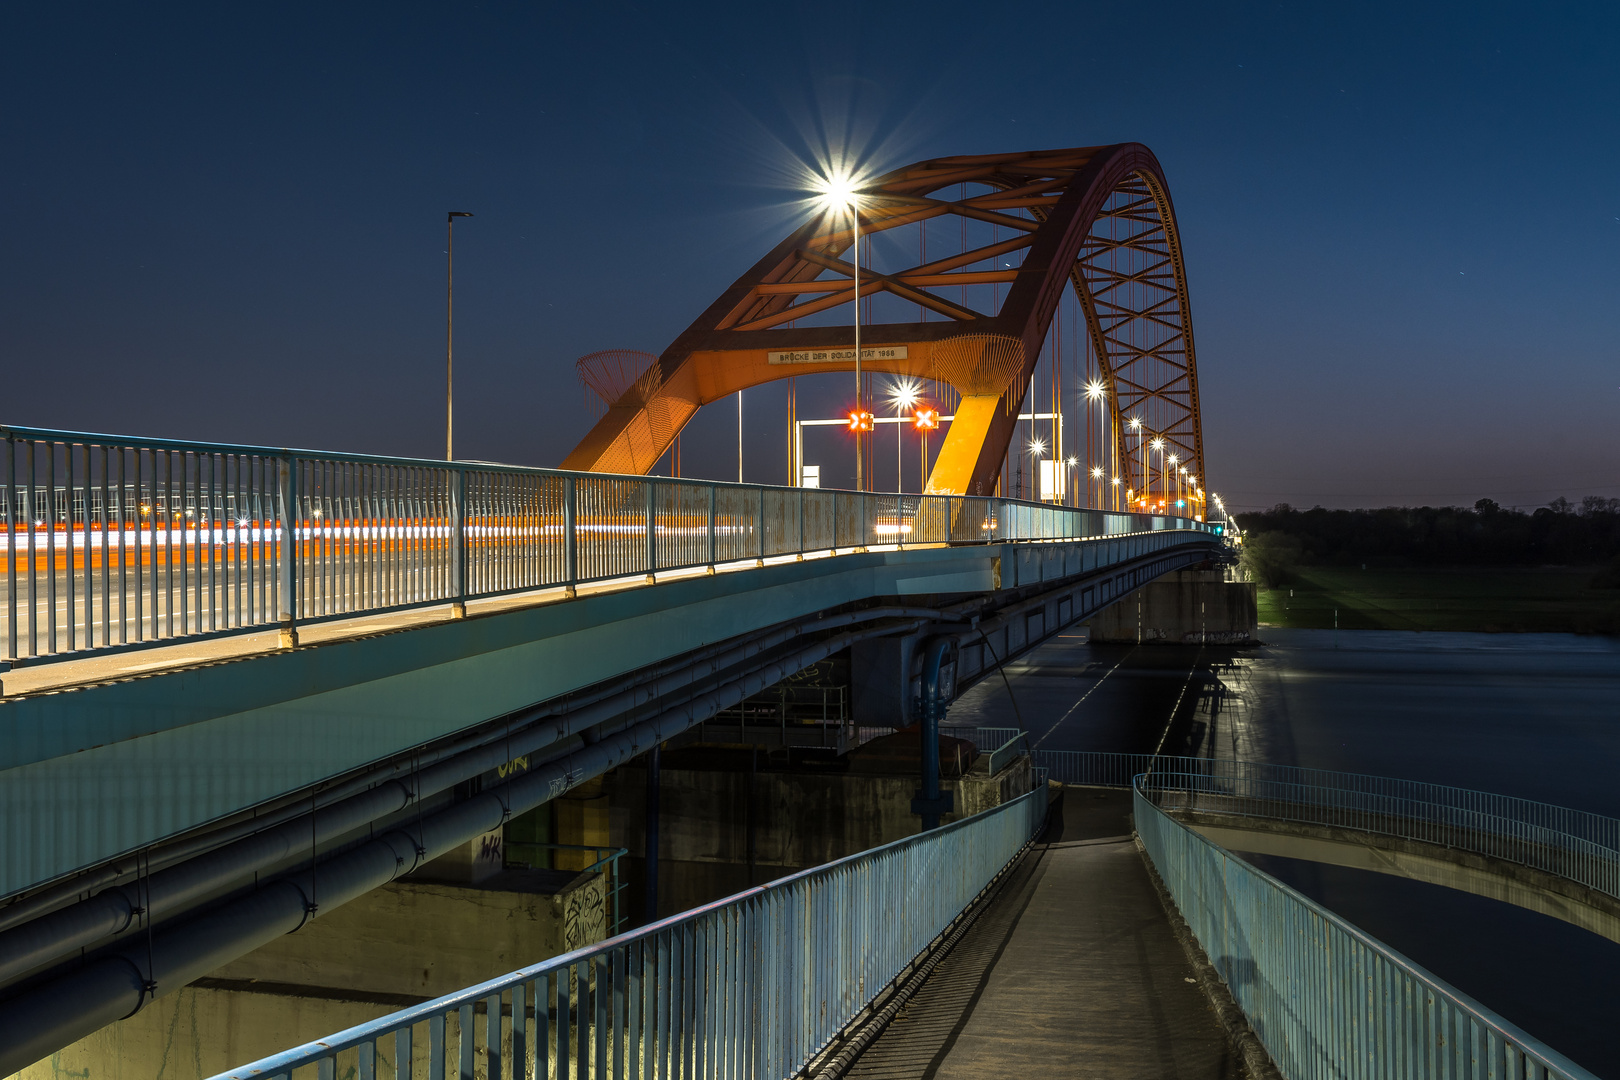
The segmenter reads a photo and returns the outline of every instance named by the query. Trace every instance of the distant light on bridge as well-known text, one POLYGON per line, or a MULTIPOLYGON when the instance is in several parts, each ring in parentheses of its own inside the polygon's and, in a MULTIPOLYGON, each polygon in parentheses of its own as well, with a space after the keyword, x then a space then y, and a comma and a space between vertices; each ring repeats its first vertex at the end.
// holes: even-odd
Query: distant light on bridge
POLYGON ((903 377, 891 382, 888 393, 888 400, 899 410, 909 410, 921 400, 921 385, 918 380, 907 377, 903 377))

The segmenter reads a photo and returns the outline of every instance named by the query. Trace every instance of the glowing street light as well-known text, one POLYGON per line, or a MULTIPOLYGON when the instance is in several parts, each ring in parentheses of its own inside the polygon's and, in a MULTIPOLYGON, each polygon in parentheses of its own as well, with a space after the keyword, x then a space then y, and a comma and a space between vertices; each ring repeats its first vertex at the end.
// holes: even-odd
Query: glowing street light
MULTIPOLYGON (((1155 437, 1149 444, 1152 450, 1161 453, 1161 479, 1163 470, 1163 452, 1165 447, 1165 443, 1162 437, 1155 437)), ((1152 474, 1148 473, 1146 494, 1147 498, 1147 504, 1150 512, 1152 508, 1151 475, 1152 474)))
MULTIPOLYGON (((834 171, 820 179, 817 185, 820 202, 829 213, 849 209, 852 221, 852 300, 854 307, 854 353, 856 386, 855 409, 850 416, 864 412, 861 376, 860 307, 859 259, 860 255, 859 210, 859 194, 855 178, 848 171, 834 171)), ((856 437, 856 472, 857 490, 865 490, 863 453, 860 438, 856 437)), ((857 433, 863 430, 857 423, 851 426, 857 433)), ((869 424, 864 430, 871 430, 869 424)))
POLYGON ((894 380, 889 386, 888 399, 895 409, 896 417, 896 435, 897 493, 903 492, 902 443, 903 437, 903 426, 900 422, 904 412, 913 409, 921 398, 921 385, 917 380, 907 377, 901 377, 894 380))
MULTIPOLYGON (((1142 421, 1140 417, 1133 417, 1128 421, 1128 425, 1137 436, 1145 482, 1147 479, 1147 448, 1142 426, 1142 421)), ((1128 498, 1134 502, 1134 489, 1128 489, 1128 498)))

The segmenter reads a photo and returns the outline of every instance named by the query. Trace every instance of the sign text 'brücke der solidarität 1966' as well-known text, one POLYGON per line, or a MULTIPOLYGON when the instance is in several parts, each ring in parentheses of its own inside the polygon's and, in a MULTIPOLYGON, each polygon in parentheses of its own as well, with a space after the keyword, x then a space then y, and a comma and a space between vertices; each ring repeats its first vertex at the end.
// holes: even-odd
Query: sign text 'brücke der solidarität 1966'
MULTIPOLYGON (((767 352, 768 364, 800 364, 854 362, 856 352, 852 347, 840 349, 813 349, 767 352)), ((908 348, 903 346, 863 347, 861 351, 861 361, 908 359, 908 348)))

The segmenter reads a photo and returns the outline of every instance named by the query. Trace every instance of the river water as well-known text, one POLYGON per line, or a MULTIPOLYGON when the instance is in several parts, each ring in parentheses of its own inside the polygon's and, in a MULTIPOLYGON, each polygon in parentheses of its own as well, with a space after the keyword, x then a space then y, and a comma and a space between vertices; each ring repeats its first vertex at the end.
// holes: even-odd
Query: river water
MULTIPOLYGON (((1620 639, 1552 634, 1517 635, 1262 629, 1265 646, 1244 649, 1089 645, 1082 632, 1058 638, 1006 669, 1012 692, 996 677, 970 688, 950 709, 949 724, 1024 725, 1042 749, 1148 751, 1191 754, 1406 778, 1522 797, 1620 818, 1620 639)), ((1390 876, 1269 857, 1253 857, 1256 864, 1327 906, 1600 1076, 1620 1079, 1620 946, 1557 920, 1492 900, 1390 876)))

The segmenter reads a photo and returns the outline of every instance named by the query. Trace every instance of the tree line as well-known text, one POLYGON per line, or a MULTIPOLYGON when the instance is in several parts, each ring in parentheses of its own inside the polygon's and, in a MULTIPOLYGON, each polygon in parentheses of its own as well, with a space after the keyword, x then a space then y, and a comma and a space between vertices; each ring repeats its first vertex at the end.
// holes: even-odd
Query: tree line
POLYGON ((1234 519, 1244 534, 1245 560, 1266 585, 1282 582, 1294 564, 1396 566, 1612 565, 1600 576, 1613 576, 1620 587, 1620 498, 1588 496, 1576 504, 1562 498, 1528 513, 1502 507, 1491 499, 1481 499, 1472 507, 1391 507, 1379 509, 1331 510, 1318 506, 1304 511, 1283 503, 1265 511, 1237 514, 1234 519))

